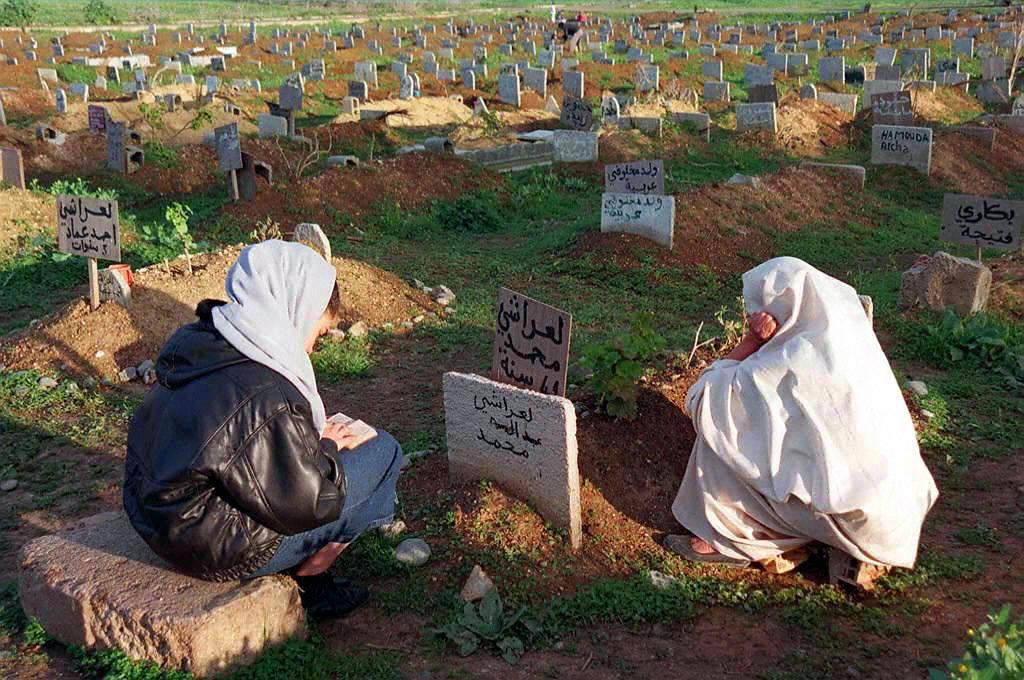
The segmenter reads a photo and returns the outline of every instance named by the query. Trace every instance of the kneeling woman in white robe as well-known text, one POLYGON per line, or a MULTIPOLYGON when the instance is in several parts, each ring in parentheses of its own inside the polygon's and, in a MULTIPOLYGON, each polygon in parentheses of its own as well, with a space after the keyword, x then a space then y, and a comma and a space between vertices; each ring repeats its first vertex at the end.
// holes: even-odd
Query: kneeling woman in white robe
POLYGON ((867 564, 912 567, 915 562, 922 522, 939 494, 921 457, 912 421, 896 381, 854 289, 795 258, 784 257, 768 261, 743 275, 743 292, 752 327, 731 357, 714 362, 690 389, 685 402, 698 435, 672 513, 693 536, 669 536, 665 546, 692 560, 733 564, 767 560, 816 541, 839 549, 867 564))

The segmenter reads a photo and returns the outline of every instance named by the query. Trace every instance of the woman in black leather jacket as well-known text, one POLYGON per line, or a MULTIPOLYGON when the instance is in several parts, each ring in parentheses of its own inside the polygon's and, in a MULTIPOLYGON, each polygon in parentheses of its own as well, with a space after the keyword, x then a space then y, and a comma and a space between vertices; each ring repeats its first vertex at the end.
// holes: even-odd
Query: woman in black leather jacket
POLYGON ((334 616, 347 613, 367 600, 366 588, 330 577, 326 570, 348 543, 367 530, 391 521, 402 454, 394 438, 383 432, 359 446, 347 428, 327 421, 309 358, 316 340, 338 321, 340 301, 334 268, 312 250, 300 244, 270 241, 245 248, 229 272, 225 287, 231 302, 205 300, 197 307, 198 322, 180 328, 171 336, 156 362, 157 382, 135 413, 129 431, 123 493, 124 506, 132 525, 155 552, 183 572, 207 580, 246 579, 283 571, 300 583, 304 605, 313 615, 334 616))

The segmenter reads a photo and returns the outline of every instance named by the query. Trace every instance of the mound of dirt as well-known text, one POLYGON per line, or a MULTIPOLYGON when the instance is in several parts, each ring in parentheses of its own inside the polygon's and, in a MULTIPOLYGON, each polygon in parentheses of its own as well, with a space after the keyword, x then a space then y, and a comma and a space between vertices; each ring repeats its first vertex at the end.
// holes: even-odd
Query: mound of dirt
POLYGON ((972 114, 979 115, 984 113, 984 108, 979 100, 966 94, 957 88, 947 87, 940 87, 933 93, 926 91, 913 91, 912 96, 914 113, 922 125, 929 123, 957 123, 962 121, 965 114, 972 114))
POLYGON ((820 156, 830 149, 849 143, 849 128, 853 116, 821 101, 791 97, 783 100, 783 105, 778 108, 778 132, 775 142, 777 146, 790 150, 800 155, 820 156))
POLYGON ((762 177, 761 188, 744 185, 705 185, 689 193, 676 195, 676 224, 674 249, 668 250, 640 236, 612 233, 594 233, 581 238, 574 252, 581 257, 588 256, 624 269, 639 268, 651 260, 672 271, 692 271, 698 267, 706 267, 717 273, 742 272, 777 254, 774 234, 792 230, 801 224, 834 223, 853 219, 862 212, 865 195, 853 191, 838 177, 788 167, 773 175, 762 177))
POLYGON ((22 236, 43 232, 53 233, 56 216, 56 199, 48 194, 39 195, 27 190, 9 187, 0 192, 0 252, 9 255, 15 252, 17 243, 22 236))
MULTIPOLYGON (((194 275, 188 275, 186 261, 180 258, 167 265, 156 265, 136 271, 131 309, 106 301, 97 311, 91 311, 86 300, 79 300, 43 320, 38 326, 6 337, 0 348, 0 362, 11 368, 52 371, 62 366, 72 373, 114 380, 121 369, 155 358, 169 335, 180 326, 195 321, 194 308, 204 298, 224 299, 224 277, 241 249, 241 245, 220 252, 193 256, 194 275)), ((404 321, 439 309, 426 294, 407 285, 395 275, 355 260, 335 258, 333 262, 337 270, 343 305, 341 328, 360 320, 373 327, 388 322, 404 321)))
POLYGON ((1011 128, 1002 127, 997 130, 994 149, 978 138, 954 130, 936 135, 933 147, 930 181, 937 186, 950 187, 963 193, 976 194, 1003 195, 1007 190, 1005 179, 1024 170, 1024 134, 1011 128))
POLYGON ((305 177, 299 182, 283 180, 258 193, 253 200, 234 203, 225 210, 248 226, 269 217, 276 221, 288 232, 299 222, 316 222, 329 233, 341 231, 363 219, 380 211, 383 206, 396 203, 404 212, 423 209, 436 199, 451 200, 464 193, 479 188, 499 187, 503 178, 470 162, 451 155, 427 153, 412 153, 364 164, 357 168, 333 167, 314 177, 305 177))
MULTIPOLYGON (((388 125, 396 128, 413 127, 435 127, 462 123, 472 117, 472 110, 463 103, 455 99, 441 96, 425 96, 407 100, 397 99, 388 99, 370 102, 363 105, 361 109, 388 112, 386 119, 388 125)), ((337 123, 359 121, 359 114, 342 114, 335 119, 337 123)))

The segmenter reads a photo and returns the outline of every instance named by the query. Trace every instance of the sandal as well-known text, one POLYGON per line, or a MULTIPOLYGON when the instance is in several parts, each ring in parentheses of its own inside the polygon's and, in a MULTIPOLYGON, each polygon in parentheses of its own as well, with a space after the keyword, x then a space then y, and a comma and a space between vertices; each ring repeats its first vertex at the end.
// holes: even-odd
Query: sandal
POLYGON ((691 541, 696 536, 688 535, 670 535, 665 538, 663 545, 666 549, 689 561, 707 564, 715 564, 732 568, 745 568, 750 566, 751 562, 745 559, 729 557, 720 553, 706 554, 699 553, 692 548, 691 541))

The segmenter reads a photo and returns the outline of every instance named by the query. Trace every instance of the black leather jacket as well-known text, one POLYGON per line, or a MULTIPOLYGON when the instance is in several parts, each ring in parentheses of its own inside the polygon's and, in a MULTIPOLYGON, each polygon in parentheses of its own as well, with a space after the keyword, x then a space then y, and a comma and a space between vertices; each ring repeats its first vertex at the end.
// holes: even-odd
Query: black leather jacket
POLYGON ((124 508, 134 528, 156 553, 185 573, 208 580, 234 580, 267 564, 284 535, 296 534, 338 519, 345 501, 345 479, 334 442, 319 439, 306 398, 280 374, 243 356, 218 333, 211 322, 209 301, 197 309, 200 321, 180 328, 169 338, 156 363, 158 382, 135 413, 129 430, 123 492, 124 508))

